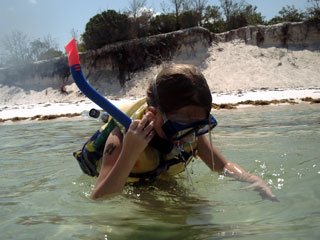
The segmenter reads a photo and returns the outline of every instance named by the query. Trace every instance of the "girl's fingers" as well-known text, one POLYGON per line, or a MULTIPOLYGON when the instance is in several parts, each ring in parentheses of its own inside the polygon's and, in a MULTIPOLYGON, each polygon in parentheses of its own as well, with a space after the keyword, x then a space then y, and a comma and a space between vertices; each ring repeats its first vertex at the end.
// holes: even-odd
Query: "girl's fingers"
POLYGON ((146 135, 147 135, 152 131, 154 127, 153 124, 155 122, 152 121, 146 126, 145 127, 143 130, 146 135))
POLYGON ((152 121, 149 122, 148 117, 147 115, 140 120, 133 120, 131 124, 129 129, 131 133, 131 134, 138 135, 136 136, 141 135, 143 138, 148 139, 150 138, 151 141, 151 139, 154 135, 153 130, 154 126, 154 122, 152 121))
POLYGON ((137 126, 138 128, 139 122, 138 120, 134 120, 134 122, 133 120, 130 126, 131 131, 132 130, 136 130, 137 126))
POLYGON ((151 130, 146 137, 146 141, 148 142, 151 141, 155 134, 155 131, 151 130))
POLYGON ((144 130, 146 126, 148 123, 148 119, 145 115, 140 121, 138 125, 137 130, 141 130, 140 131, 144 130))

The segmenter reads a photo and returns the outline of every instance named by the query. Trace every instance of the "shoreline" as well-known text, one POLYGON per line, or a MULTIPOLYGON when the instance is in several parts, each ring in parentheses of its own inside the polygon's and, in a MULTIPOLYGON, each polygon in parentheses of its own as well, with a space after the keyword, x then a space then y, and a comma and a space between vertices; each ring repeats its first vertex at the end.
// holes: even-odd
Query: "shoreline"
MULTIPOLYGON (((147 88, 154 77, 163 67, 171 63, 181 63, 192 64, 198 67, 206 79, 213 98, 212 110, 243 108, 259 105, 269 105, 273 106, 287 104, 294 104, 307 101, 316 103, 320 101, 320 70, 319 66, 320 52, 303 49, 295 51, 284 48, 269 47, 265 48, 246 44, 243 40, 236 39, 230 42, 220 42, 204 47, 198 41, 192 50, 184 49, 175 53, 170 62, 164 62, 160 65, 155 65, 131 75, 125 86, 121 86, 115 72, 110 73, 104 72, 100 68, 96 69, 96 75, 91 75, 90 84, 99 92, 105 96, 117 106, 123 103, 144 97, 147 88)), ((93 103, 80 92, 77 86, 70 77, 62 88, 56 84, 59 79, 55 77, 22 76, 16 79, 3 75, 4 81, 0 83, 0 124, 61 118, 74 119, 84 111, 93 108, 101 109, 93 103)))
MULTIPOLYGON (((297 104, 305 102, 312 103, 320 103, 320 88, 311 88, 309 89, 289 89, 285 90, 281 89, 271 90, 267 89, 261 90, 239 90, 234 92, 220 93, 212 93, 213 102, 212 107, 214 110, 225 109, 231 109, 242 108, 252 106, 260 106, 286 104, 297 104)), ((87 111, 93 108, 102 109, 88 99, 72 102, 50 103, 52 102, 36 104, 7 105, 0 108, 0 124, 9 124, 49 120, 66 118, 69 119, 77 117, 81 117, 82 111, 87 111)), ((134 101, 139 98, 122 98, 115 100, 110 100, 114 105, 118 106, 125 103, 134 101)))

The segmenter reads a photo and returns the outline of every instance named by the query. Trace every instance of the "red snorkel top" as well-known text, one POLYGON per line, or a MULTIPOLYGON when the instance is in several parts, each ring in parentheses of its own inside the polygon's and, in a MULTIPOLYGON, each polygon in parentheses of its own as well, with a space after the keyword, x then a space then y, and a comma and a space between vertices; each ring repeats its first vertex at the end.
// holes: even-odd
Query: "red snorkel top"
POLYGON ((78 52, 77 45, 75 38, 73 38, 65 47, 66 51, 68 55, 68 59, 69 67, 73 66, 74 65, 80 64, 80 61, 78 52))

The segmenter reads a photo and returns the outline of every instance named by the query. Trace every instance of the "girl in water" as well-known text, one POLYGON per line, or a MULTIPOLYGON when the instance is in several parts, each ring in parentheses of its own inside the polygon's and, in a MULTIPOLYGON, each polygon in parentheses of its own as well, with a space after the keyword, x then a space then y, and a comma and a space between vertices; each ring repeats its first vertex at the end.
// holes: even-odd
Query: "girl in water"
POLYGON ((126 112, 134 119, 126 132, 117 124, 113 122, 113 127, 106 139, 99 171, 97 181, 91 195, 93 199, 121 192, 127 182, 142 182, 154 181, 158 179, 177 174, 183 171, 194 157, 198 157, 212 170, 251 184, 248 188, 252 188, 260 193, 262 197, 275 201, 277 200, 267 183, 259 177, 249 173, 238 165, 229 161, 221 155, 211 142, 210 131, 217 124, 215 118, 211 115, 212 99, 211 93, 205 78, 197 68, 191 65, 179 64, 174 64, 163 69, 154 79, 147 90, 146 100, 141 100, 126 112), (209 133, 209 138, 204 134, 209 133))

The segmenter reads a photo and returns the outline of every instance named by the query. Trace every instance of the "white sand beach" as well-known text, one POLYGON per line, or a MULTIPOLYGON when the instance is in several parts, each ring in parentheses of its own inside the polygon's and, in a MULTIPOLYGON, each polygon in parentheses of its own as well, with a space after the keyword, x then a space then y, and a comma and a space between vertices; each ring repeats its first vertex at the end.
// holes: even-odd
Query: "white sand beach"
MULTIPOLYGON (((206 56, 205 60, 200 60, 196 57, 175 56, 172 61, 176 63, 189 63, 197 65, 202 71, 207 80, 213 95, 213 104, 234 104, 250 100, 254 101, 259 100, 268 101, 285 99, 298 102, 307 97, 320 100, 320 52, 307 50, 290 50, 282 48, 260 48, 256 46, 247 45, 242 41, 236 40, 231 42, 214 43, 205 53, 199 53, 206 56)), ((69 85, 65 86, 66 93, 62 93, 56 88, 50 87, 40 91, 30 90, 26 81, 24 85, 14 86, 0 85, 0 119, 5 122, 16 117, 23 118, 30 118, 34 116, 41 115, 78 114, 93 107, 100 108, 80 93, 76 85, 70 80, 69 85)), ((146 88, 153 77, 162 66, 157 66, 135 73, 130 81, 126 83, 126 87, 122 89, 117 85, 105 85, 113 97, 107 96, 116 105, 126 101, 130 101, 144 96, 146 88)))

